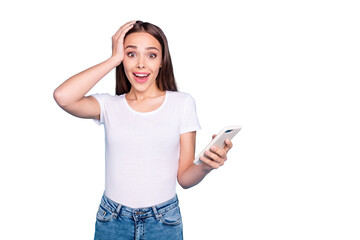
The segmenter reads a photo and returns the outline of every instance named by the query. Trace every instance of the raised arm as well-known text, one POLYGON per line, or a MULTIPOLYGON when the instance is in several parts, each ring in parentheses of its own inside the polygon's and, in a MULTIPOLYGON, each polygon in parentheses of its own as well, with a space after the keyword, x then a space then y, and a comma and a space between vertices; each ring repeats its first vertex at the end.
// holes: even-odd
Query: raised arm
POLYGON ((55 100, 60 107, 72 115, 83 118, 95 118, 99 119, 100 111, 100 107, 96 99, 90 96, 85 98, 85 94, 89 92, 104 76, 121 63, 124 57, 123 43, 125 35, 133 26, 135 22, 134 20, 123 25, 112 37, 112 56, 105 61, 81 72, 69 78, 54 90, 53 95, 55 100))

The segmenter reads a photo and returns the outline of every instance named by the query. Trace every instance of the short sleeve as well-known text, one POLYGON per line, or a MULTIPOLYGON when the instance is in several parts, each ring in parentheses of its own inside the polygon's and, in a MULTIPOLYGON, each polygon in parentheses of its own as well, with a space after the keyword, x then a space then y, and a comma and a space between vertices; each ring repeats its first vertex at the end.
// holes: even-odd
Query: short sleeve
POLYGON ((184 107, 180 131, 180 135, 181 134, 188 132, 196 131, 201 129, 201 127, 199 123, 197 114, 196 109, 196 105, 195 101, 192 97, 191 95, 187 94, 186 97, 184 107))
POLYGON ((96 124, 99 125, 103 124, 104 122, 104 116, 106 109, 106 100, 110 95, 106 93, 100 93, 102 94, 96 93, 96 94, 89 95, 93 97, 94 97, 98 102, 100 106, 101 110, 100 115, 100 120, 96 119, 93 119, 96 124))

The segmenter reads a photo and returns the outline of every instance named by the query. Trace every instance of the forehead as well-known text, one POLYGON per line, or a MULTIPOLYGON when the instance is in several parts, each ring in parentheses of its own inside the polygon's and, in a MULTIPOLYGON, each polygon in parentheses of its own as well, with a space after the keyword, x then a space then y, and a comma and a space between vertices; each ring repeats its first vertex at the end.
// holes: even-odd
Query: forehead
POLYGON ((159 49, 161 49, 161 45, 157 39, 150 34, 146 32, 134 32, 136 33, 132 33, 127 36, 126 37, 124 41, 124 47, 126 47, 128 45, 133 45, 139 47, 137 48, 142 48, 155 47, 159 49))

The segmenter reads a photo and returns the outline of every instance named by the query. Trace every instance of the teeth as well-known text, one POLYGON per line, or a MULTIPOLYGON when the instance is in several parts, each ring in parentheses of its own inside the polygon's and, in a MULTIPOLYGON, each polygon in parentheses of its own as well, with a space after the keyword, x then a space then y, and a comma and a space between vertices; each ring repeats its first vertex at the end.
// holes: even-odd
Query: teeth
POLYGON ((149 75, 150 74, 135 74, 135 76, 140 77, 145 77, 149 75))

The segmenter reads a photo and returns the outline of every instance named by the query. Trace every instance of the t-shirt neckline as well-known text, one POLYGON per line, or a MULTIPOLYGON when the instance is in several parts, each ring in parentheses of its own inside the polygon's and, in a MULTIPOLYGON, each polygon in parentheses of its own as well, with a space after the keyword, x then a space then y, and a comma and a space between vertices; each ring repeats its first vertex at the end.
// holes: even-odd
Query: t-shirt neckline
POLYGON ((128 103, 127 99, 125 97, 126 94, 123 95, 123 100, 125 103, 125 104, 130 111, 140 115, 146 115, 153 114, 160 111, 164 106, 166 104, 169 93, 166 89, 165 93, 165 97, 161 105, 156 109, 152 111, 146 112, 140 112, 133 109, 128 103))

